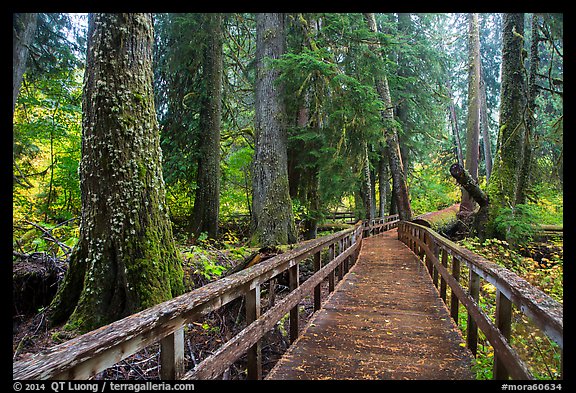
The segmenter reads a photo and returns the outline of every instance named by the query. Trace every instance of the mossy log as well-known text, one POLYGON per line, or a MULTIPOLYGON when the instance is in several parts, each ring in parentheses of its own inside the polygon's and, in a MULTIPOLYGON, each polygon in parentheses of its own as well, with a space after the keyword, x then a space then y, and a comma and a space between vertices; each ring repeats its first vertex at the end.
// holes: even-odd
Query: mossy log
POLYGON ((450 173, 456 180, 473 198, 481 207, 486 207, 489 202, 488 197, 484 191, 480 188, 476 180, 474 180, 468 172, 459 164, 455 162, 450 168, 450 173))
POLYGON ((413 219, 412 222, 428 227, 439 233, 447 233, 454 229, 458 222, 457 214, 460 208, 460 204, 455 204, 447 208, 434 212, 425 213, 413 219))

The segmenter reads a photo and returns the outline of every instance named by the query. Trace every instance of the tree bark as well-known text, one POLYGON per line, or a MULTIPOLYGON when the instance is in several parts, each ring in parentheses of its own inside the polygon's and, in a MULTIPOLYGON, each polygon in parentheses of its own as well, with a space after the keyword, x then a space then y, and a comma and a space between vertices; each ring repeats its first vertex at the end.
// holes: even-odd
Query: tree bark
POLYGON ((482 207, 488 205, 488 197, 484 191, 479 187, 477 180, 472 177, 462 166, 456 163, 450 167, 450 173, 457 181, 468 193, 474 200, 477 203, 482 207))
POLYGON ((363 218, 370 221, 370 220, 374 219, 374 209, 373 211, 374 202, 372 196, 372 184, 370 174, 370 165, 368 151, 368 146, 365 140, 364 142, 364 156, 362 170, 361 191, 362 195, 362 199, 364 207, 364 216, 363 218))
POLYGON ((84 82, 82 140, 82 156, 80 164, 82 211, 79 241, 71 257, 69 269, 50 308, 50 317, 53 323, 68 321, 69 326, 84 331, 106 324, 171 298, 183 292, 183 270, 176 250, 165 200, 158 126, 154 105, 152 64, 153 38, 152 14, 90 14, 89 19, 87 62, 84 82))
MULTIPOLYGON (((394 115, 387 78, 385 76, 375 78, 375 83, 376 89, 386 109, 380 112, 384 123, 384 130, 386 145, 386 154, 389 160, 389 167, 392 174, 393 184, 393 196, 395 200, 398 213, 401 220, 410 220, 412 215, 408 190, 405 178, 403 165, 397 131, 398 124, 394 119, 394 115)), ((374 15, 373 13, 365 13, 364 16, 369 28, 373 33, 377 33, 377 27, 374 15)), ((369 46, 376 52, 378 48, 378 43, 374 43, 369 46)))
MULTIPOLYGON (((476 216, 473 220, 475 229, 479 238, 483 241, 486 237, 486 227, 489 216, 488 217, 490 204, 488 195, 480 188, 476 180, 459 164, 455 163, 450 168, 450 173, 456 180, 468 193, 481 208, 475 214, 476 216)), ((468 216, 472 216, 472 212, 467 210, 460 209, 460 216, 466 215, 468 216)))
POLYGON ((524 154, 518 178, 518 183, 516 193, 516 204, 526 203, 527 193, 530 186, 532 158, 533 147, 532 146, 532 136, 535 130, 535 111, 537 107, 536 101, 539 91, 536 82, 539 64, 539 55, 538 51, 539 39, 538 15, 536 13, 532 15, 531 26, 531 32, 530 59, 527 92, 527 110, 525 122, 524 154))
POLYGON ((482 67, 480 73, 480 92, 479 96, 480 102, 480 127, 482 135, 484 151, 484 155, 486 176, 486 181, 488 182, 492 172, 493 161, 492 157, 490 133, 489 126, 487 109, 486 86, 485 81, 483 76, 482 67))
POLYGON ((200 143, 199 147, 201 154, 198 161, 197 188, 193 211, 192 226, 192 231, 197 237, 202 232, 207 232, 209 238, 216 238, 218 234, 218 227, 220 192, 220 135, 222 104, 222 82, 223 62, 222 39, 222 14, 215 13, 206 15, 207 38, 203 66, 204 71, 203 78, 204 87, 202 95, 200 118, 200 143))
MULTIPOLYGON (((469 33, 469 53, 468 98, 468 109, 467 130, 465 167, 474 180, 478 181, 479 142, 480 120, 479 91, 480 93, 480 49, 478 19, 478 14, 473 13, 468 15, 469 33)), ((461 210, 474 211, 474 200, 468 192, 464 191, 462 197, 461 210)))
POLYGON ((464 162, 460 138, 460 134, 456 112, 452 92, 450 81, 446 83, 448 98, 449 96, 449 105, 450 119, 454 136, 454 141, 458 163, 464 167, 464 162))
POLYGON ((432 229, 437 232, 446 234, 455 228, 458 222, 457 214, 460 208, 459 203, 438 211, 426 213, 416 217, 411 221, 417 224, 423 225, 432 229))
POLYGON ((516 205, 517 188, 524 154, 525 125, 524 112, 526 107, 523 56, 524 14, 512 14, 506 13, 503 17, 502 75, 498 149, 490 182, 487 189, 491 202, 490 220, 497 216, 499 208, 512 207, 516 205))
POLYGON ((13 16, 13 114, 15 109, 15 105, 17 100, 22 82, 24 72, 25 72, 29 49, 36 31, 37 23, 37 13, 15 13, 13 16))
POLYGON ((379 217, 384 217, 386 214, 387 196, 389 192, 388 164, 385 158, 385 151, 382 146, 380 149, 380 155, 378 165, 379 192, 379 217))
POLYGON ((282 98, 283 86, 277 83, 279 72, 271 67, 269 59, 278 59, 285 51, 285 25, 284 14, 274 13, 258 13, 256 17, 256 31, 257 35, 256 52, 256 67, 257 73, 256 92, 256 113, 255 148, 253 166, 253 207, 252 211, 253 229, 253 240, 263 247, 297 242, 297 235, 293 217, 292 204, 289 193, 287 162, 287 135, 284 103, 282 98))

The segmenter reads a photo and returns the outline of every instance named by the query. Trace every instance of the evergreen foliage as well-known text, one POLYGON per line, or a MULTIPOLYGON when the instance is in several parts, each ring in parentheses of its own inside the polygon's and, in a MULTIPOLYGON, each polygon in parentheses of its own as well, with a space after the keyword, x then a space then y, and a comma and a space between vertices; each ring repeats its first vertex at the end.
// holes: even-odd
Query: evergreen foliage
MULTIPOLYGON (((361 13, 290 13, 286 15, 286 52, 277 59, 265 59, 265 63, 278 73, 277 86, 285 107, 282 120, 287 132, 288 179, 277 179, 283 186, 287 183, 299 240, 315 236, 317 227, 336 210, 355 211, 357 218, 367 217, 366 194, 370 191, 374 209, 382 199, 385 214, 396 212, 392 196, 392 176, 385 151, 388 130, 396 130, 413 216, 444 208, 460 201, 460 189, 447 170, 458 158, 448 107, 453 104, 456 124, 464 141, 468 107, 467 14, 375 14, 379 32, 370 31, 361 13), (383 102, 373 81, 386 77, 391 95, 390 108, 383 102), (383 119, 381 113, 392 109, 393 119, 383 119)), ((162 165, 168 211, 188 267, 187 277, 200 283, 220 277, 225 270, 214 249, 223 245, 239 251, 238 258, 252 245, 249 224, 253 211, 253 174, 256 140, 255 88, 257 83, 256 50, 256 15, 241 13, 222 14, 222 82, 219 172, 219 236, 207 242, 204 229, 192 238, 189 224, 201 185, 198 181, 199 163, 203 162, 201 116, 202 104, 209 94, 204 60, 210 16, 196 13, 160 13, 154 15, 154 101, 161 134, 162 165)), ((519 153, 522 146, 531 150, 526 162, 513 163, 527 172, 523 200, 512 193, 493 205, 491 226, 497 239, 463 241, 471 250, 501 255, 503 265, 532 277, 538 266, 513 254, 536 238, 534 224, 563 224, 563 18, 561 14, 524 14, 524 30, 509 30, 518 43, 517 79, 527 84, 524 95, 536 90, 533 102, 516 107, 518 124, 530 129, 521 135, 499 120, 510 94, 505 79, 501 79, 503 29, 506 19, 503 14, 479 14, 481 78, 486 94, 486 137, 479 133, 479 186, 490 193, 493 202, 505 187, 517 188, 518 176, 509 176, 501 170, 507 147, 519 153), (489 147, 496 168, 489 178, 484 151, 489 147), (530 52, 537 48, 537 69, 530 52)), ((82 90, 86 45, 85 17, 73 14, 40 13, 13 119, 13 241, 15 254, 42 252, 65 260, 80 239, 81 200, 79 166, 82 155, 82 90), (60 241, 60 245, 47 238, 46 230, 60 241)), ((558 298, 562 264, 555 260, 554 275, 544 287, 558 298)), ((479 360, 479 374, 490 374, 479 360)))

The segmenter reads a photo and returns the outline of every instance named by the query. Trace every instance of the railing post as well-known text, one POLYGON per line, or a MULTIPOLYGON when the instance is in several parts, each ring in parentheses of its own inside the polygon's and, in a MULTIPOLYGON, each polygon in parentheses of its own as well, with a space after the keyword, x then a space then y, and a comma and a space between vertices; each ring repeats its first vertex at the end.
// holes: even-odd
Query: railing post
MULTIPOLYGON (((451 290, 451 316, 458 327, 458 319, 459 303, 458 299, 453 290, 451 290)), ((452 258, 452 276, 455 278, 456 282, 459 282, 460 276, 460 261, 457 257, 453 255, 452 258)))
MULTIPOLYGON (((290 343, 292 343, 296 340, 298 336, 299 324, 299 304, 296 304, 290 311, 290 343)), ((288 269, 289 275, 289 287, 291 291, 295 290, 299 285, 299 264, 298 261, 295 265, 288 269)))
MULTIPOLYGON (((328 276, 329 289, 329 293, 333 293, 335 286, 335 269, 331 270, 328 276)), ((329 246, 328 251, 328 262, 331 262, 335 257, 335 244, 333 243, 329 246)))
MULTIPOLYGON (((262 375, 261 348, 261 340, 258 340, 258 342, 248 349, 247 356, 248 363, 247 368, 247 379, 252 380, 257 380, 261 379, 262 375)), ((246 293, 245 298, 246 318, 247 326, 258 319, 261 313, 260 285, 256 285, 256 287, 246 293)))
POLYGON ((269 280, 269 303, 270 307, 273 307, 275 304, 276 292, 275 294, 276 282, 276 277, 274 277, 269 280))
MULTIPOLYGON (((422 230, 423 243, 427 246, 430 251, 430 254, 433 254, 433 245, 432 243, 433 241, 426 231, 422 230)), ((426 264, 430 277, 433 278, 433 269, 434 265, 432 261, 431 255, 427 254, 424 250, 423 255, 425 256, 426 260, 426 264)))
MULTIPOLYGON (((347 257, 346 257, 343 263, 344 267, 344 274, 348 273, 350 265, 350 261, 351 257, 349 256, 347 257)), ((350 235, 347 235, 344 239, 344 249, 343 251, 349 248, 350 246, 350 235)))
MULTIPOLYGON (((498 290, 496 292, 496 325, 507 341, 509 341, 511 332, 512 309, 512 305, 511 301, 498 290)), ((497 380, 504 380, 509 378, 509 373, 496 354, 494 357, 493 372, 493 378, 497 380)))
POLYGON ((184 373, 184 329, 180 328, 173 333, 167 336, 160 341, 160 376, 162 380, 179 380, 184 373))
MULTIPOLYGON (((468 311, 467 334, 467 345, 469 349, 470 349, 474 356, 476 356, 477 351, 478 329, 477 324, 474 320, 471 313, 468 311)), ((470 266, 469 273, 469 293, 473 300, 477 303, 479 298, 480 279, 478 274, 473 271, 470 266)))
MULTIPOLYGON (((314 289, 314 311, 316 311, 320 310, 321 306, 321 286, 319 283, 314 289)), ((314 256, 314 272, 318 272, 321 268, 321 251, 318 251, 314 256)))
POLYGON ((423 246, 421 245, 425 244, 425 234, 423 230, 419 229, 418 230, 418 238, 420 242, 419 252, 418 254, 421 260, 424 261, 425 251, 423 246))
MULTIPOLYGON (((342 262, 338 264, 338 280, 342 280, 343 278, 343 269, 344 261, 342 261, 342 262)), ((344 250, 344 239, 340 239, 338 243, 339 245, 339 250, 338 255, 342 254, 342 253, 344 250)))
MULTIPOLYGON (((447 285, 445 280, 441 275, 440 278, 440 294, 442 299, 446 304, 447 285)), ((446 249, 442 248, 442 259, 441 263, 446 269, 448 265, 448 252, 446 249)))
MULTIPOLYGON (((433 256, 439 261, 439 248, 432 237, 429 237, 430 243, 429 245, 431 248, 433 256)), ((436 288, 440 287, 438 281, 439 277, 439 273, 437 268, 433 261, 430 261, 432 266, 433 276, 433 281, 436 288)))

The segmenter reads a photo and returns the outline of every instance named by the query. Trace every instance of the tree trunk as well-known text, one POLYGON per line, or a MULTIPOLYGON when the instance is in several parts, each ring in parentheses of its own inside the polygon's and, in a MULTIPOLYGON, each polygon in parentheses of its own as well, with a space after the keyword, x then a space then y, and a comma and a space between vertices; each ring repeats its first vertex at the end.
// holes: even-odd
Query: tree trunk
POLYGON ((536 82, 539 64, 539 54, 538 52, 539 38, 538 15, 533 13, 531 23, 531 33, 530 60, 527 93, 527 112, 525 122, 524 154, 518 180, 518 184, 516 194, 516 204, 526 203, 527 191, 530 186, 530 180, 533 148, 532 147, 532 136, 535 130, 535 122, 536 98, 539 91, 536 82))
POLYGON ((480 93, 479 97, 480 101, 480 127, 482 135, 484 151, 484 155, 486 175, 486 181, 488 182, 492 172, 493 158, 492 160, 491 144, 487 108, 486 87, 485 82, 483 76, 482 67, 480 73, 480 93))
POLYGON ((482 241, 485 239, 487 231, 486 230, 486 224, 488 219, 489 207, 489 197, 479 186, 476 180, 460 165, 456 163, 450 167, 450 173, 474 200, 480 207, 474 219, 473 212, 460 209, 459 218, 464 221, 466 221, 467 217, 471 217, 477 234, 482 241))
POLYGON ((276 82, 280 72, 273 69, 267 60, 279 58, 285 52, 285 27, 284 14, 272 13, 258 13, 256 17, 257 26, 256 61, 257 78, 256 87, 256 114, 255 147, 253 167, 253 240, 263 246, 270 246, 297 242, 297 237, 289 192, 287 164, 287 138, 285 109, 282 98, 284 88, 276 82))
POLYGON ((379 193, 379 217, 384 217, 386 214, 387 196, 389 192, 388 167, 385 157, 385 151, 383 147, 381 147, 380 150, 381 151, 378 164, 379 193))
POLYGON ((368 147, 366 141, 364 141, 364 157, 362 169, 362 178, 361 183, 362 199, 364 207, 364 214, 363 219, 370 220, 374 219, 374 215, 372 193, 372 185, 370 175, 370 167, 368 151, 368 147))
MULTIPOLYGON (((466 142, 466 152, 465 167, 474 180, 478 181, 479 142, 480 118, 479 103, 480 81, 480 49, 478 19, 478 14, 473 13, 468 15, 469 31, 469 48, 468 105, 467 135, 466 142)), ((470 196, 468 192, 464 191, 462 197, 461 210, 473 211, 475 207, 474 199, 470 196)))
POLYGON ((14 13, 13 16, 13 114, 15 109, 15 105, 17 100, 22 82, 24 72, 25 72, 29 49, 36 31, 37 21, 37 13, 14 13))
POLYGON ((523 162, 524 150, 525 127, 524 112, 526 106, 524 73, 522 52, 523 48, 524 20, 524 14, 512 14, 506 13, 503 17, 502 75, 498 149, 488 189, 488 193, 491 201, 491 221, 497 214, 497 210, 503 207, 512 207, 516 205, 516 194, 520 171, 523 162))
POLYGON ((220 133, 222 106, 222 82, 223 62, 222 39, 222 14, 215 13, 206 15, 207 40, 204 55, 203 70, 204 68, 203 81, 204 85, 202 96, 200 118, 200 148, 201 154, 198 162, 197 183, 197 188, 193 211, 192 226, 192 232, 198 237, 201 232, 207 232, 209 238, 216 238, 218 234, 219 202, 220 198, 220 133))
POLYGON ((447 92, 449 100, 449 107, 450 119, 454 136, 454 141, 456 152, 456 156, 460 165, 464 166, 464 162, 460 138, 460 134, 456 112, 452 92, 451 85, 449 81, 446 84, 447 92))
POLYGON ((82 141, 82 158, 80 164, 82 211, 79 241, 71 257, 69 269, 51 307, 50 317, 54 324, 68 320, 69 326, 85 331, 95 328, 167 300, 183 292, 183 271, 176 250, 165 200, 158 127, 154 105, 152 60, 153 34, 152 14, 90 14, 89 19, 87 62, 84 83, 82 141))
POLYGON ((447 234, 457 226, 458 221, 457 214, 460 208, 460 204, 455 204, 447 208, 438 211, 426 213, 418 216, 413 219, 412 222, 428 227, 439 233, 447 234))
MULTIPOLYGON (((393 196, 395 200, 399 216, 401 220, 410 220, 412 215, 408 190, 404 174, 404 171, 397 131, 398 124, 394 119, 394 115, 387 78, 385 76, 375 78, 375 83, 376 89, 386 109, 381 112, 384 124, 386 147, 386 154, 389 160, 389 167, 392 173, 393 185, 393 196)), ((377 27, 374 14, 365 12, 364 16, 369 28, 373 33, 377 33, 377 27)), ((370 45, 373 50, 377 52, 378 46, 378 42, 370 45)))

